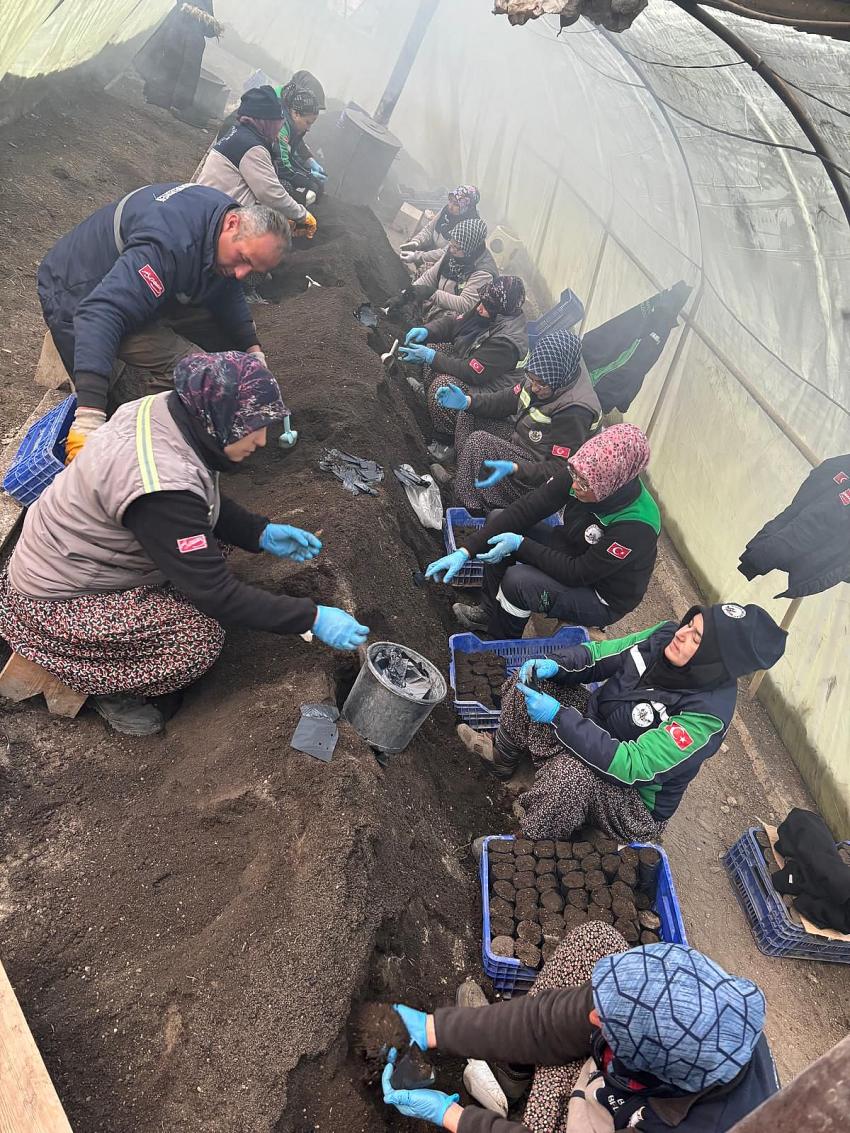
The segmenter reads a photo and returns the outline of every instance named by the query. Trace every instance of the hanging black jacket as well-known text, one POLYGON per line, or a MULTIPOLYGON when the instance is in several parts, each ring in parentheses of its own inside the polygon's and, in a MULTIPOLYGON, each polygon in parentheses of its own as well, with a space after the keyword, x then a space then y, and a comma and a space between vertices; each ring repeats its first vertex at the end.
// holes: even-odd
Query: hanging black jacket
POLYGON ((679 314, 691 291, 689 286, 681 281, 672 288, 656 295, 584 334, 582 340, 582 353, 602 408, 606 413, 615 408, 625 413, 639 392, 643 382, 660 355, 679 314))
POLYGON ((850 582, 850 454, 827 459, 811 472, 786 509, 763 527, 748 544, 740 558, 739 570, 748 580, 777 569, 789 573, 789 586, 778 597, 795 598, 821 592, 841 582, 850 582))

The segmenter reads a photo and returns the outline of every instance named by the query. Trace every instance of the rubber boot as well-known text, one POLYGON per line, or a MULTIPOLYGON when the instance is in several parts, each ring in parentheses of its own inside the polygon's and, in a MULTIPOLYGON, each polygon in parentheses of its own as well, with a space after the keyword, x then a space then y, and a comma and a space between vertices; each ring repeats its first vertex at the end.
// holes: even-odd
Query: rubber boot
POLYGON ((435 463, 430 465, 429 471, 434 481, 441 486, 447 486, 452 483, 453 479, 452 473, 440 463, 435 463))
POLYGON ((451 608, 458 622, 466 628, 476 632, 486 629, 489 621, 487 612, 482 606, 459 603, 455 603, 451 608))
POLYGON ((435 440, 428 445, 426 451, 434 460, 441 464, 450 463, 454 463, 455 451, 454 446, 435 440))
POLYGON ((122 694, 90 696, 91 705, 106 721, 113 730, 121 734, 133 736, 145 736, 158 733, 163 730, 165 721, 162 712, 155 706, 143 698, 137 698, 122 694))
POLYGON ((521 750, 505 754, 493 742, 488 734, 475 732, 469 725, 461 724, 456 728, 458 736, 468 751, 478 756, 482 764, 488 772, 497 778, 506 780, 512 777, 516 770, 522 754, 521 750))

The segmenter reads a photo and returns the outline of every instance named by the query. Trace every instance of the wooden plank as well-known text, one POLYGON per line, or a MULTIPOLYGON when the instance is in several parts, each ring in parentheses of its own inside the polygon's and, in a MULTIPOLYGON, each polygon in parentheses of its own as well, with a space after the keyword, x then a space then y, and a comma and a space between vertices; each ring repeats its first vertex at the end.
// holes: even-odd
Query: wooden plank
POLYGON ((61 388, 71 389, 71 380, 57 351, 51 335, 49 331, 45 333, 42 348, 34 379, 35 385, 53 390, 61 388))
MULTIPOLYGON (((37 407, 33 411, 8 444, 0 455, 0 479, 1 481, 16 454, 26 432, 35 422, 57 404, 64 400, 67 395, 53 390, 48 390, 37 407)), ((0 491, 0 553, 14 537, 17 525, 23 510, 18 503, 4 492, 0 491)))
POLYGON ((2 964, 0 964, 0 1133, 72 1133, 72 1130, 2 964))
POLYGON ((62 682, 54 675, 35 663, 13 652, 0 674, 0 696, 15 701, 25 700, 40 694, 44 695, 50 713, 74 718, 88 697, 84 694, 78 693, 62 682))

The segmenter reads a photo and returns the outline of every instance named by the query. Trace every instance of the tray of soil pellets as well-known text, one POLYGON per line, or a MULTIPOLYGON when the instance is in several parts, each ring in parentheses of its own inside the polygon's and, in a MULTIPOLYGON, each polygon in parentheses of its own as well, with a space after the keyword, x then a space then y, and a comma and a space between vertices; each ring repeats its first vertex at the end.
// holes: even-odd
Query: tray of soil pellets
MULTIPOLYGON (((474 517, 464 508, 450 507, 446 509, 443 524, 444 543, 447 553, 451 553, 457 549, 457 541, 477 532, 486 522, 485 518, 474 517)), ((450 585, 460 588, 468 588, 481 587, 483 581, 484 563, 470 561, 460 570, 450 585)), ((556 527, 562 524, 560 515, 555 514, 542 521, 549 526, 556 527)))
MULTIPOLYGON (((560 628, 552 637, 485 641, 471 633, 453 634, 449 640, 450 657, 449 676, 454 695, 454 707, 459 718, 477 731, 494 731, 498 728, 501 700, 501 687, 507 678, 528 659, 552 657, 556 659, 560 651, 590 640, 585 627, 567 626, 560 628)), ((588 697, 582 686, 578 686, 576 707, 583 707, 588 697)))
POLYGON ((620 848, 616 842, 594 831, 573 841, 532 840, 500 835, 486 837, 480 865, 483 911, 483 965, 496 990, 504 994, 525 992, 531 987, 541 967, 568 932, 584 922, 599 921, 613 925, 632 946, 662 941, 688 944, 667 856, 659 846, 637 842, 620 848))

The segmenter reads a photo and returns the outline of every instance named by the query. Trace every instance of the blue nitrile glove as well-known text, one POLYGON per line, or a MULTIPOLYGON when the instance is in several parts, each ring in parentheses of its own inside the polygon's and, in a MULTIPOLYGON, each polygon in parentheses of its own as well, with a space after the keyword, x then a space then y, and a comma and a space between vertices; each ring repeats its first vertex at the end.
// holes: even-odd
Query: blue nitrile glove
POLYGON ((322 166, 317 162, 315 158, 310 158, 308 164, 309 170, 312 176, 319 180, 324 181, 328 178, 322 166))
POLYGON ((517 464, 506 460, 483 460, 481 468, 490 470, 489 475, 475 480, 475 488, 490 488, 508 476, 515 474, 518 470, 517 464))
POLYGON ((515 553, 523 540, 523 535, 507 532, 488 538, 488 545, 492 547, 490 551, 476 555, 476 560, 491 564, 497 563, 508 556, 515 553))
POLYGON ((321 541, 311 533, 290 525, 269 523, 263 531, 259 540, 260 549, 279 557, 288 557, 298 563, 317 557, 322 547, 321 541))
POLYGON ((450 1106, 459 1102, 459 1094, 448 1095, 435 1089, 394 1090, 392 1086, 392 1075, 397 1053, 394 1047, 388 1052, 388 1061, 382 1076, 383 1097, 386 1104, 395 1106, 402 1115, 428 1121, 437 1126, 442 1126, 445 1115, 450 1106))
POLYGON ((518 682, 516 686, 522 693, 525 698, 528 715, 533 722, 540 723, 551 723, 556 717, 562 706, 557 699, 545 693, 541 693, 529 688, 523 684, 518 682))
POLYGON ((404 341, 405 346, 413 344, 422 343, 426 342, 428 337, 428 330, 424 327, 413 327, 408 331, 404 341))
POLYGON ((425 579, 431 579, 444 572, 442 579, 435 579, 444 583, 450 583, 467 562, 470 554, 464 549, 459 549, 442 557, 428 565, 425 571, 425 579))
POLYGON ((404 361, 415 364, 429 364, 433 362, 436 352, 433 348, 423 345, 414 344, 400 347, 399 353, 404 361))
POLYGON ((446 386, 440 386, 437 390, 435 396, 437 403, 444 408, 458 410, 465 410, 471 405, 471 399, 456 385, 450 384, 446 386))
POLYGON ((317 606, 317 613, 312 632, 327 645, 340 650, 353 650, 366 642, 370 628, 362 625, 354 618, 346 612, 335 607, 317 606))
POLYGON ((393 1008, 399 1016, 407 1029, 411 1042, 424 1051, 428 1051, 428 1044, 426 1027, 427 1013, 412 1008, 402 1004, 393 1004, 393 1008))
POLYGON ((553 677, 558 673, 559 667, 558 663, 552 659, 542 658, 527 660, 521 667, 519 671, 519 681, 523 683, 535 677, 538 679, 545 679, 553 677))

